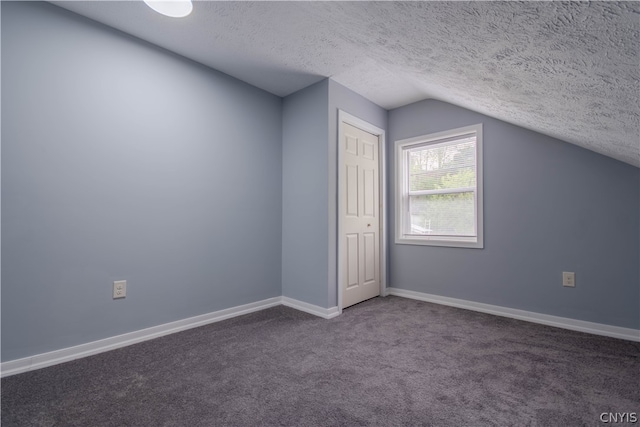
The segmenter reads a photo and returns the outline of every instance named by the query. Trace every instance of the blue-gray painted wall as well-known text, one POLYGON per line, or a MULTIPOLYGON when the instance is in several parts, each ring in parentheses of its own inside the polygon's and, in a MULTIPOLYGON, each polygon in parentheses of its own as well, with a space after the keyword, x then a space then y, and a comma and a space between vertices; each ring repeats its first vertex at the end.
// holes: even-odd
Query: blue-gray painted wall
POLYGON ((282 295, 291 298, 322 307, 328 307, 327 285, 328 277, 328 225, 327 216, 328 194, 328 151, 327 147, 328 133, 328 80, 325 79, 283 99, 282 184, 283 199, 282 220, 282 295))
POLYGON ((381 107, 333 80, 329 80, 329 122, 328 126, 329 132, 328 136, 329 160, 328 180, 329 190, 328 209, 329 221, 328 246, 329 254, 328 277, 329 307, 337 306, 338 296, 337 263, 337 226, 338 214, 337 210, 338 196, 337 170, 338 160, 337 155, 338 151, 338 111, 342 110, 386 131, 387 127, 387 111, 381 107))
MULTIPOLYGON (((388 156, 390 167, 390 201, 393 202, 395 177, 393 141, 401 139, 481 123, 484 127, 484 217, 485 249, 471 249, 418 246, 390 244, 390 286, 405 289, 576 319, 638 329, 640 325, 640 243, 638 239, 640 224, 640 169, 537 133, 435 100, 427 100, 390 111, 388 156), (576 272, 576 288, 564 288, 561 283, 563 270, 576 272)), ((394 221, 393 203, 389 203, 389 215, 394 221)))
POLYGON ((387 111, 361 96, 330 79, 326 79, 284 98, 283 105, 283 209, 282 290, 284 296, 325 308, 335 307, 337 303, 337 157, 338 113, 340 109, 386 130, 387 111))
POLYGON ((48 4, 2 2, 2 361, 12 360, 271 297, 283 295, 323 307, 336 306, 337 109, 341 109, 387 130, 388 182, 393 183, 393 140, 483 122, 485 133, 485 246, 484 250, 403 246, 393 244, 393 185, 389 186, 389 286, 638 329, 640 298, 640 176, 639 169, 570 145, 439 101, 425 101, 388 112, 329 79, 282 99, 161 49, 48 4), (111 281, 129 280, 127 299, 111 300, 111 281), (561 271, 576 271, 577 288, 561 287, 561 271))
POLYGON ((49 4, 2 2, 2 361, 10 360, 92 341, 180 319, 281 295, 282 133, 281 98, 49 4), (128 294, 125 300, 112 300, 112 280, 128 279, 128 294))

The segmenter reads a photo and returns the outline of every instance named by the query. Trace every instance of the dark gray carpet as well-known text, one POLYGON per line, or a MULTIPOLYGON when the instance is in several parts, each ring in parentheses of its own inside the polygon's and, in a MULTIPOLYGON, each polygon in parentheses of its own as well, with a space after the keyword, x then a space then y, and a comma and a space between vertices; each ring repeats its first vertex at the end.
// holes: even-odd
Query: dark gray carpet
POLYGON ((76 361, 2 379, 2 426, 429 426, 551 426, 606 425, 599 420, 602 412, 640 412, 640 343, 589 335, 396 297, 373 299, 348 309, 336 319, 325 320, 285 307, 273 308, 76 361))

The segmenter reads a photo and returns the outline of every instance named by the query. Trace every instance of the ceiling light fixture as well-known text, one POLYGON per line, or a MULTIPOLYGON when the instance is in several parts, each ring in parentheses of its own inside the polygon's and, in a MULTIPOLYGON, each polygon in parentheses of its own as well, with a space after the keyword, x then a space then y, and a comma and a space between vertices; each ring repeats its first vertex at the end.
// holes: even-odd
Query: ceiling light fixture
POLYGON ((191 0, 143 0, 149 7, 157 12, 170 17, 184 17, 190 14, 193 8, 191 0))

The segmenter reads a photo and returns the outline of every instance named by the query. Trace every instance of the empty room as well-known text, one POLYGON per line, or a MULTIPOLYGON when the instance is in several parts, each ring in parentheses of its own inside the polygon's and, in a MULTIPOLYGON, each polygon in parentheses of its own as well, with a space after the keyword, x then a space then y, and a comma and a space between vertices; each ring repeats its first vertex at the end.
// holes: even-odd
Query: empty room
POLYGON ((1 424, 5 426, 580 426, 638 424, 640 406, 640 2, 494 2, 50 1, 1 1, 1 424))

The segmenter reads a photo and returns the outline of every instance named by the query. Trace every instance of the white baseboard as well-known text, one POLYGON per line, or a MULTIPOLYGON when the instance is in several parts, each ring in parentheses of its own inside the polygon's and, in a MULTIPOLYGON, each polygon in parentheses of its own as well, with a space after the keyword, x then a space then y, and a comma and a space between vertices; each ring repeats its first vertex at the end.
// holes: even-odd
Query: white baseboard
POLYGON ((283 305, 305 312, 327 319, 334 318, 340 314, 338 307, 326 308, 307 303, 287 297, 281 297, 283 305))
POLYGON ((328 309, 286 297, 275 297, 264 300, 180 320, 112 337, 75 346, 0 363, 0 378, 42 368, 109 351, 174 333, 216 322, 276 306, 283 305, 327 319, 335 317, 340 314, 337 307, 328 309))
POLYGON ((115 349, 124 347, 170 334, 216 322, 283 304, 280 296, 264 300, 189 318, 152 327, 112 337, 75 346, 1 363, 0 368, 0 376, 4 377, 54 365, 93 355, 115 349))
MULTIPOLYGON (((325 308, 287 297, 275 297, 264 300, 160 325, 88 343, 1 363, 0 368, 0 376, 4 377, 42 368, 97 354, 193 328, 276 306, 283 305, 327 319, 334 318, 340 314, 338 307, 325 308)), ((554 316, 446 297, 395 288, 387 288, 384 294, 408 298, 466 309, 506 317, 583 332, 640 342, 640 330, 601 324, 554 316)))
POLYGON ((440 296, 391 287, 387 289, 387 294, 465 309, 511 318, 565 329, 639 342, 640 342, 640 330, 609 325, 543 314, 516 309, 459 299, 440 296))

